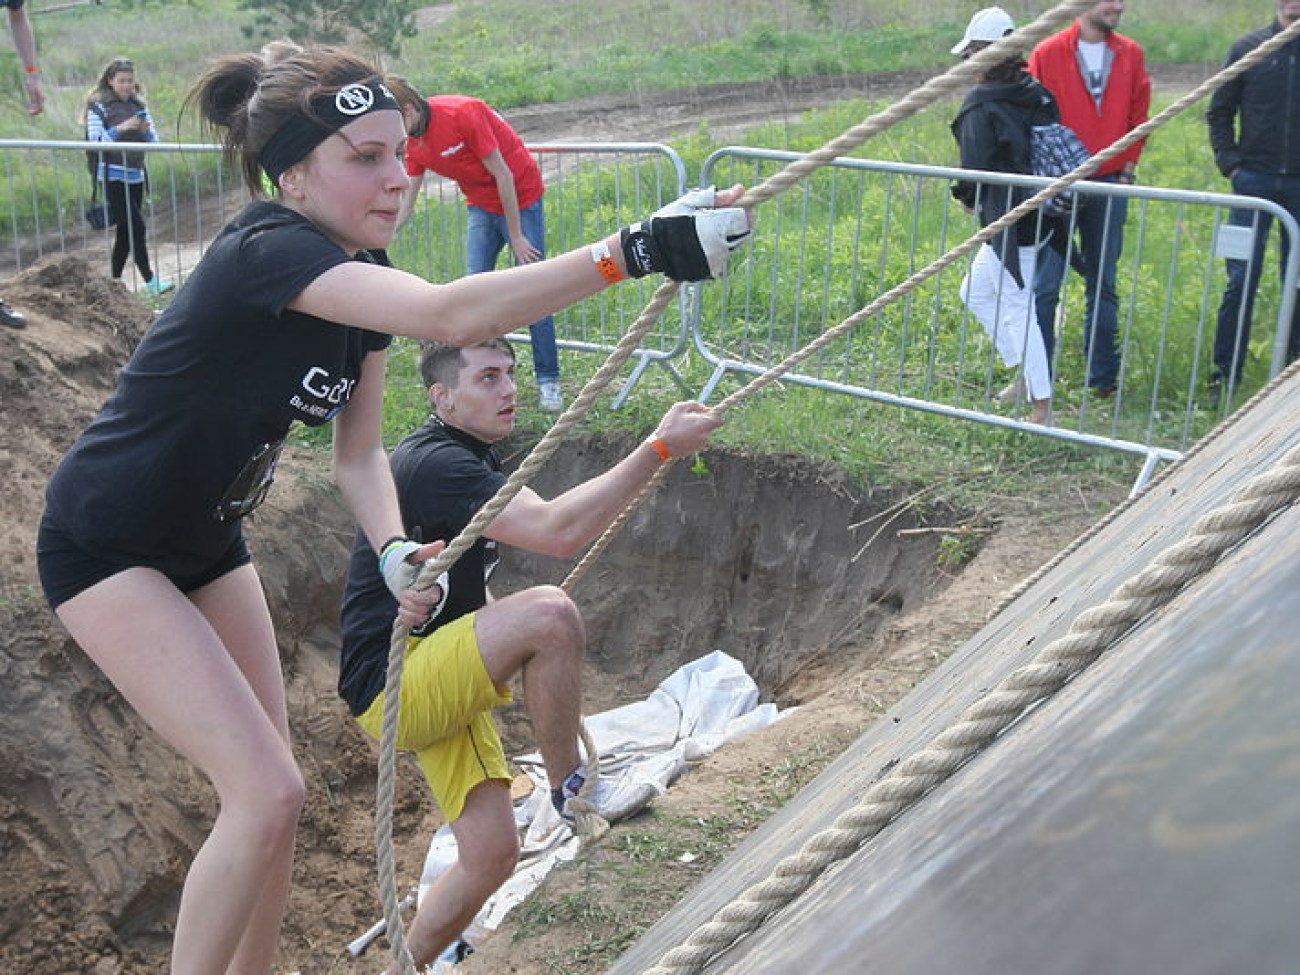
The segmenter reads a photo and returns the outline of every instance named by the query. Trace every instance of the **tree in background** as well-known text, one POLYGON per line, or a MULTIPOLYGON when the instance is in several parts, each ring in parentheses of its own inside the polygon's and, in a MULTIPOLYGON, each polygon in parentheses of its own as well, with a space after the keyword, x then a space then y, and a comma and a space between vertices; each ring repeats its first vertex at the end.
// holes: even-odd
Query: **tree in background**
POLYGON ((240 0, 239 9, 255 12, 253 24, 242 29, 249 39, 266 40, 286 34, 303 43, 343 43, 360 33, 380 51, 393 55, 399 54, 402 38, 414 36, 414 0, 240 0))

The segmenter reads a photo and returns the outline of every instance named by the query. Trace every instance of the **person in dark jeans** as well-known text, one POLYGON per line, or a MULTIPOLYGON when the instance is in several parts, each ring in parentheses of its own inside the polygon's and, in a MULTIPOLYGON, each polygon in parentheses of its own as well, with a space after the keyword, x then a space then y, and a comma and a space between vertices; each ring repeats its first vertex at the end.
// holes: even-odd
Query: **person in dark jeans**
MULTIPOLYGON (((1066 29, 1041 42, 1029 56, 1029 70, 1057 99, 1062 121, 1076 132, 1091 154, 1105 149, 1147 119, 1152 89, 1141 45, 1116 31, 1126 5, 1124 0, 1099 0, 1066 29)), ((1036 270, 1036 308, 1043 330, 1053 329, 1067 262, 1084 277, 1086 306, 1084 336, 1088 386, 1099 398, 1115 394, 1120 379, 1119 308, 1116 281, 1127 215, 1125 196, 1089 198, 1078 210, 1073 224, 1079 243, 1067 254, 1047 249, 1036 270)), ((1100 166, 1090 181, 1132 184, 1143 146, 1140 142, 1100 166)))
MULTIPOLYGON (((1214 92, 1206 117, 1218 169, 1231 180, 1235 194, 1271 200, 1300 221, 1300 87, 1300 39, 1293 41, 1214 92)), ((1211 389, 1216 397, 1239 386, 1248 353, 1253 310, 1273 216, 1256 210, 1234 209, 1229 222, 1254 229, 1252 254, 1248 260, 1228 259, 1228 278, 1217 316, 1211 389)), ((1240 60, 1300 17, 1300 0, 1278 0, 1276 21, 1236 40, 1228 52, 1227 65, 1240 60)), ((1286 356, 1288 363, 1300 356, 1300 301, 1292 312, 1286 356)), ((1288 235, 1282 232, 1279 274, 1284 274, 1290 247, 1288 235)))
MULTIPOLYGON (((117 230, 111 254, 110 268, 113 279, 121 278, 128 256, 132 257, 145 283, 145 290, 155 298, 173 289, 173 284, 156 277, 151 265, 147 247, 147 232, 142 208, 146 181, 144 153, 137 150, 102 151, 95 176, 103 191, 117 230)), ((134 62, 125 58, 116 58, 105 67, 97 84, 88 97, 86 108, 87 139, 92 142, 123 143, 158 142, 158 135, 138 87, 134 62)))

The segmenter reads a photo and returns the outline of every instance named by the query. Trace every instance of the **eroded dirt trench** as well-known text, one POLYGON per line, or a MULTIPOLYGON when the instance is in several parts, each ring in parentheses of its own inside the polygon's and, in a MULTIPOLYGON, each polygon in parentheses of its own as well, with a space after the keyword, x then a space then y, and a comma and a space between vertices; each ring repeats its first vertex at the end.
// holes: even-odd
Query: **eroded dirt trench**
MULTIPOLYGON (((26 332, 0 331, 0 451, 8 488, 0 504, 0 649, 0 851, 6 863, 0 919, 0 971, 162 971, 183 874, 215 814, 214 796, 207 784, 144 726, 63 632, 38 595, 33 553, 44 481, 53 465, 110 390, 117 370, 150 320, 150 312, 80 257, 49 258, 7 284, 6 296, 30 315, 26 332)), ((868 665, 881 653, 888 623, 936 594, 949 580, 937 567, 937 534, 898 535, 918 517, 893 495, 849 484, 840 472, 791 456, 767 457, 710 451, 700 471, 680 463, 573 589, 589 626, 589 661, 584 708, 589 713, 642 698, 678 666, 717 649, 741 659, 768 699, 784 705, 807 702, 844 674, 868 665)), ((373 828, 376 749, 353 724, 335 693, 336 616, 353 525, 329 477, 327 457, 290 449, 270 500, 248 531, 278 627, 298 754, 312 793, 303 821, 284 954, 301 973, 354 970, 338 951, 376 918, 373 828)), ((399 870, 414 878, 437 817, 413 763, 403 763, 396 806, 399 870)), ((578 436, 560 450, 532 487, 548 497, 609 467, 634 443, 578 436)), ((565 578, 570 564, 511 552, 493 583, 499 593, 565 578)), ((532 749, 525 711, 516 704, 500 715, 511 752, 532 749)), ((951 514, 930 509, 926 516, 950 522, 951 514)))

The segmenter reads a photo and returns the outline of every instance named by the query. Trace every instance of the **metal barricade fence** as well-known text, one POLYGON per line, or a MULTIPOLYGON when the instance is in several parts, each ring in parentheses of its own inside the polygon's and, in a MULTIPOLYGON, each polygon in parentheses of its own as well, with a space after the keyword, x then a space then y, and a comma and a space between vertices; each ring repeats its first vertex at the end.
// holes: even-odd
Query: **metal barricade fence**
MULTIPOLYGON (((1297 222, 1273 203, 1251 198, 1098 182, 1075 185, 1083 207, 1107 206, 1111 199, 1128 200, 1128 217, 1118 273, 1120 371, 1113 395, 1103 398, 1088 393, 1082 337, 1085 297, 1082 277, 1067 272, 1056 327, 1052 426, 1030 423, 1023 388, 998 398, 1013 373, 1001 364, 995 346, 959 298, 959 285, 975 254, 968 255, 801 364, 785 381, 862 398, 1138 454, 1146 459, 1137 483, 1144 483, 1158 462, 1172 459, 1284 366, 1299 261, 1297 222), (1277 331, 1258 328, 1243 387, 1233 403, 1207 391, 1225 257, 1245 257, 1238 236, 1251 230, 1228 226, 1231 210, 1277 218, 1292 244, 1280 294, 1261 286, 1256 317, 1262 322, 1275 309, 1277 331)), ((764 205, 753 244, 739 255, 722 286, 692 290, 698 306, 694 344, 714 371, 700 395, 710 397, 727 376, 760 375, 976 232, 979 223, 956 204, 949 189, 958 178, 991 186, 1048 186, 1047 179, 859 159, 841 159, 764 205)), ((755 185, 798 157, 794 152, 727 146, 706 160, 700 183, 755 185)))
MULTIPOLYGON (((686 191, 686 168, 679 155, 667 146, 651 143, 529 144, 541 167, 547 188, 544 200, 547 254, 555 255, 581 246, 645 216, 686 191)), ((467 215, 465 200, 454 183, 426 174, 421 203, 403 228, 390 251, 395 264, 435 282, 462 276, 467 268, 465 247, 467 215)), ((609 354, 646 305, 660 282, 657 276, 621 284, 555 315, 558 348, 609 354)), ((684 392, 689 389, 672 362, 689 349, 688 298, 683 294, 676 307, 665 312, 634 353, 632 372, 615 395, 613 405, 622 406, 650 365, 662 366, 684 392)), ((511 261, 508 246, 499 257, 499 267, 511 261)), ((527 331, 510 335, 514 341, 529 342, 527 331)))
MULTIPOLYGON (((105 150, 105 144, 79 141, 36 141, 0 139, 0 156, 5 187, 0 192, 0 215, 7 238, 0 247, 0 273, 19 271, 43 257, 64 252, 106 253, 113 234, 112 229, 94 229, 85 214, 97 191, 87 167, 87 150, 105 150)), ((248 200, 239 174, 232 174, 222 160, 219 146, 203 144, 132 143, 129 149, 145 153, 149 178, 144 210, 148 246, 157 274, 178 280, 193 266, 216 233, 248 200)), ((134 288, 142 284, 132 263, 128 262, 123 278, 134 288)), ((100 186, 97 201, 105 200, 100 186)))
MULTIPOLYGON (((668 146, 646 143, 532 144, 548 186, 545 202, 548 253, 557 254, 577 247, 647 215, 686 190, 686 167, 678 154, 668 146)), ((68 252, 106 253, 113 232, 93 229, 84 217, 94 192, 84 153, 105 148, 102 142, 0 140, 4 185, 0 214, 8 239, 0 252, 0 272, 21 270, 48 254, 68 252)), ((248 201, 241 173, 231 173, 217 145, 132 142, 130 149, 146 152, 150 183, 145 205, 146 238, 157 275, 178 282, 184 279, 220 228, 248 201)), ((465 274, 466 206, 455 185, 429 175, 423 200, 389 249, 394 264, 433 281, 446 281, 465 274)), ((558 346, 565 349, 608 354, 650 299, 658 279, 627 282, 556 315, 558 346)), ((684 391, 687 387, 671 363, 690 347, 685 298, 664 315, 634 354, 632 372, 615 397, 617 406, 628 398, 648 366, 662 365, 684 391)), ((134 290, 144 285, 129 262, 123 277, 134 290)), ((510 335, 514 341, 529 342, 527 331, 510 335)))
MULTIPOLYGON (((786 380, 823 390, 1145 455, 1142 482, 1159 461, 1171 459, 1284 366, 1300 258, 1297 223, 1276 205, 1247 197, 1084 182, 1075 189, 1089 207, 1122 197, 1130 204, 1119 277, 1121 367, 1115 395, 1103 401, 1087 395, 1081 337, 1085 298, 1078 275, 1067 275, 1055 354, 1054 425, 1028 424, 1023 392, 1004 403, 994 395, 1010 376, 957 294, 969 255, 798 368, 786 380), (1262 285, 1254 317, 1277 325, 1255 329, 1240 393, 1213 403, 1205 394, 1225 257, 1252 261, 1255 226, 1230 226, 1233 210, 1250 219, 1275 218, 1291 243, 1281 291, 1262 285)), ((948 192, 953 179, 1042 187, 1046 179, 845 158, 819 171, 761 209, 753 242, 734 257, 731 275, 719 284, 683 290, 683 299, 644 341, 614 404, 624 403, 648 367, 658 365, 690 393, 674 363, 694 348, 714 372, 699 395, 708 397, 727 376, 759 374, 975 232, 977 223, 955 205, 948 192)), ((649 143, 530 145, 546 173, 547 252, 561 253, 644 216, 686 189, 685 164, 670 147, 649 143)), ((99 142, 0 140, 5 186, 0 198, 0 278, 49 254, 71 251, 106 254, 110 238, 83 217, 93 192, 84 154, 99 142)), ((145 218, 156 272, 182 281, 216 233, 248 200, 241 173, 231 173, 216 145, 159 143, 131 145, 148 156, 150 176, 145 218)), ((430 177, 422 203, 392 245, 395 264, 432 280, 447 280, 464 274, 466 207, 454 185, 430 177)), ((658 280, 623 283, 556 316, 560 348, 607 354, 649 300, 658 280)), ((732 146, 712 154, 698 184, 757 183, 797 157, 796 153, 732 146)), ((143 285, 128 263, 127 284, 143 285)))

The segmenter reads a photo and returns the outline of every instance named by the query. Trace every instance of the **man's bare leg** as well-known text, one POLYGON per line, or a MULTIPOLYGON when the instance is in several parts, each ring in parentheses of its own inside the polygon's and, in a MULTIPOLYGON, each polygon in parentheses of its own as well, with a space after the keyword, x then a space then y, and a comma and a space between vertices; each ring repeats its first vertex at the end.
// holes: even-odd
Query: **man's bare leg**
POLYGON ((491 603, 477 613, 475 631, 482 657, 491 678, 500 686, 522 670, 525 706, 529 713, 535 737, 552 788, 557 788, 580 763, 578 744, 581 699, 581 666, 586 637, 579 610, 559 587, 545 586, 532 588, 491 603))
MULTIPOLYGON (((488 780, 474 787, 468 794, 462 814, 451 826, 458 848, 458 862, 442 874, 422 898, 416 915, 407 934, 407 946, 417 967, 430 965, 469 925, 487 900, 512 874, 518 859, 519 844, 508 784, 499 780, 488 780)), ((395 960, 388 968, 389 975, 400 975, 395 960)))

